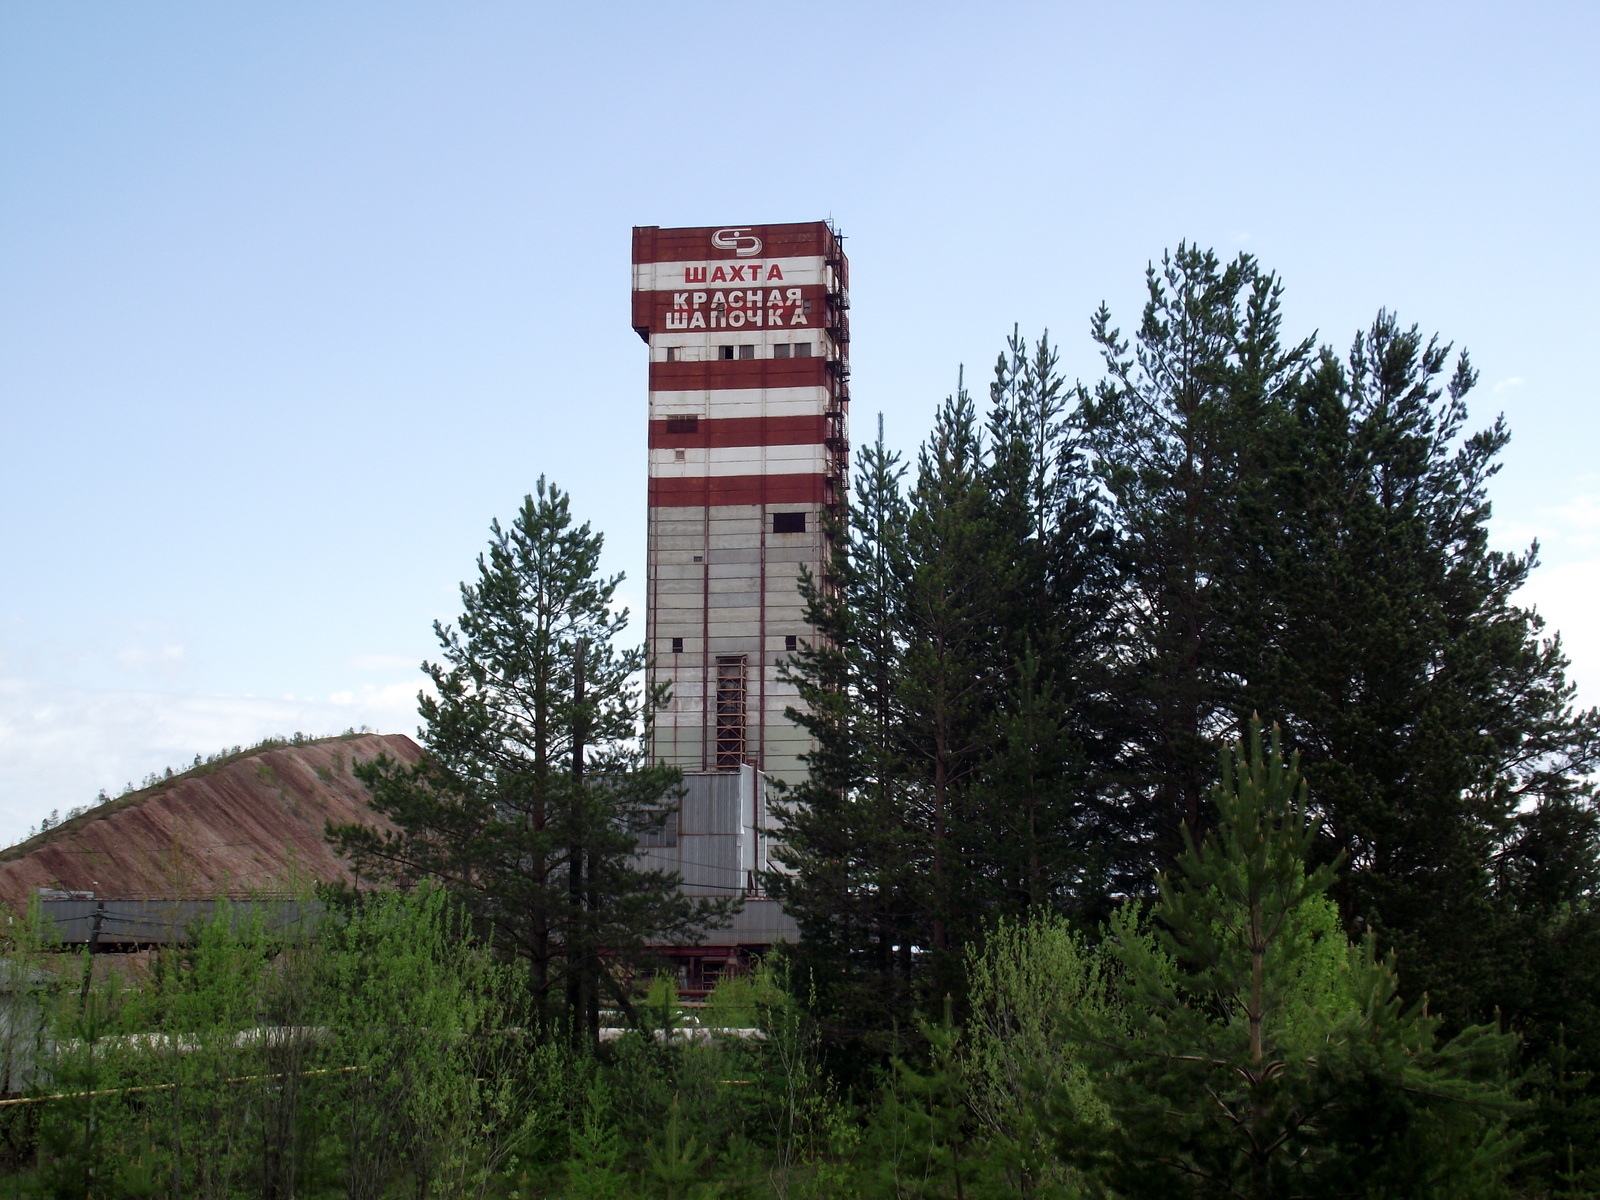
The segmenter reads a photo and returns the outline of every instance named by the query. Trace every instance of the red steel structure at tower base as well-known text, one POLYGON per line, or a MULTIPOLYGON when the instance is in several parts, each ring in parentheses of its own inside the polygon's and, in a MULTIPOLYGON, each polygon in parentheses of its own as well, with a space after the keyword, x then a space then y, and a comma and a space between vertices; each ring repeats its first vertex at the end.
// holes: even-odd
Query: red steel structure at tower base
POLYGON ((777 225, 633 229, 633 326, 649 346, 649 491, 646 637, 653 682, 669 684, 672 698, 653 726, 653 757, 684 769, 688 790, 673 845, 650 848, 651 856, 684 873, 686 891, 745 896, 747 916, 727 934, 744 946, 792 936, 793 924, 759 894, 759 873, 767 868, 765 778, 796 782, 803 776, 809 737, 783 714, 799 698, 779 676, 779 662, 810 636, 797 587, 803 566, 822 579, 828 554, 825 514, 845 505, 848 469, 849 275, 840 237, 828 221, 777 225), (740 852, 689 845, 699 835, 682 823, 692 811, 709 820, 726 805, 696 798, 730 794, 720 774, 742 778, 736 828, 713 822, 740 852))

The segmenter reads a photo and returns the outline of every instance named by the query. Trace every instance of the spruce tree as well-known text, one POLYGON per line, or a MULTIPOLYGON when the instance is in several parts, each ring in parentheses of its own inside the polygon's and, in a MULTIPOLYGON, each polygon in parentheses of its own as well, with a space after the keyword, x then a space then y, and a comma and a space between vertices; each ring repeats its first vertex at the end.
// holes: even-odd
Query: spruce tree
POLYGON ((784 666, 785 676, 797 686, 801 703, 787 714, 812 736, 807 779, 785 793, 777 814, 781 837, 774 855, 789 870, 771 873, 766 883, 800 925, 801 941, 795 952, 816 984, 837 1038, 873 1038, 909 1017, 921 858, 906 833, 908 817, 903 737, 904 713, 899 685, 904 644, 902 592, 906 575, 904 465, 885 445, 881 415, 876 442, 860 450, 849 514, 831 528, 830 557, 824 578, 804 572, 800 585, 807 623, 814 632, 784 666))
POLYGON ((931 996, 960 991, 960 948, 981 934, 989 906, 987 867, 997 826, 980 787, 984 765, 998 745, 997 715, 1008 663, 1004 641, 1005 600, 1017 569, 1008 546, 995 527, 992 498, 984 472, 982 436, 971 395, 960 385, 937 412, 933 429, 920 450, 915 481, 908 499, 906 582, 904 588, 904 648, 900 678, 909 798, 907 836, 923 856, 920 944, 929 954, 931 996))
POLYGON ((626 1006, 613 965, 638 959, 646 941, 681 939, 720 917, 727 906, 684 898, 671 874, 641 869, 634 855, 639 833, 662 820, 681 777, 675 769, 644 763, 639 733, 647 714, 635 680, 644 665, 640 648, 618 649, 628 615, 612 605, 621 576, 599 575, 602 536, 572 522, 568 496, 542 477, 508 529, 494 521, 487 555, 479 557, 476 583, 461 585, 463 612, 455 626, 434 623, 443 661, 423 664, 434 689, 419 696, 424 756, 415 767, 380 758, 356 769, 372 793, 371 804, 398 828, 385 834, 359 824, 329 828, 329 835, 363 877, 396 881, 436 879, 477 918, 499 949, 527 963, 535 1016, 546 1030, 593 1028, 602 989, 626 1006))
POLYGON ((1083 416, 1084 388, 1067 383, 1047 331, 1031 349, 1015 328, 996 364, 987 416, 984 476, 989 496, 989 526, 1001 550, 1003 572, 996 590, 996 652, 1005 682, 996 702, 994 748, 981 772, 980 803, 990 814, 986 872, 992 912, 1017 916, 1032 910, 1058 909, 1097 914, 1105 895, 1124 890, 1142 871, 1126 855, 1127 830, 1113 787, 1119 744, 1118 714, 1106 703, 1116 580, 1112 568, 1108 522, 1094 482, 1083 416))
POLYGON ((1093 489, 1076 410, 1077 390, 1066 386, 1047 338, 1030 355, 1015 333, 996 369, 986 427, 964 386, 947 399, 920 454, 912 493, 901 495, 902 465, 879 441, 862 452, 850 519, 836 531, 829 577, 802 585, 816 639, 790 665, 804 704, 789 714, 815 737, 807 781, 791 794, 780 857, 793 870, 770 881, 802 926, 801 954, 816 968, 828 959, 835 979, 852 978, 857 997, 835 1013, 854 1029, 908 1025, 918 999, 960 991, 959 954, 996 917, 1056 906, 1089 911, 1123 879, 1136 878, 1110 788, 1114 757, 1100 726, 1110 708, 1104 683, 1111 578, 1106 530, 1093 489))

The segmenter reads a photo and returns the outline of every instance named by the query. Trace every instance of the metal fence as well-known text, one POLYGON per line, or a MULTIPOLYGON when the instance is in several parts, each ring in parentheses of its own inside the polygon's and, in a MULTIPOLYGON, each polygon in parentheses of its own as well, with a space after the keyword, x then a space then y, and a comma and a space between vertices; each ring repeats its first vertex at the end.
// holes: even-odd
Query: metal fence
POLYGON ((267 933, 281 937, 302 936, 312 931, 323 913, 320 903, 294 900, 181 900, 47 899, 39 900, 45 941, 67 946, 86 946, 93 952, 188 944, 196 931, 213 921, 220 905, 224 906, 231 927, 238 931, 258 921, 267 933))

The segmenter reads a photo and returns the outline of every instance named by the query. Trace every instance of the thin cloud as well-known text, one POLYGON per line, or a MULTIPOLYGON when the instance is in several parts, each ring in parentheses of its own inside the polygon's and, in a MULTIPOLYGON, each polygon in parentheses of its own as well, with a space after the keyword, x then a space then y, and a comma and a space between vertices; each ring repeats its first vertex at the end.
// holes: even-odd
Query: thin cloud
POLYGON ((1600 624, 1593 619, 1593 598, 1600 590, 1600 560, 1568 562, 1536 571, 1516 598, 1519 604, 1536 608, 1546 622, 1546 636, 1561 633, 1563 648, 1570 661, 1568 679, 1577 685, 1579 706, 1586 707, 1600 704, 1600 624))
POLYGON ((356 670, 374 672, 410 671, 419 669, 419 662, 410 656, 388 653, 356 654, 346 659, 347 665, 356 670))
POLYGON ((0 679, 0 845, 15 844, 43 815, 91 803, 101 788, 114 795, 153 772, 182 768, 199 755, 296 732, 325 737, 362 724, 381 732, 416 733, 416 686, 367 687, 351 690, 345 703, 123 689, 73 688, 13 677, 0 679))
POLYGON ((1581 493, 1572 497, 1565 503, 1548 511, 1559 521, 1566 526, 1569 534, 1578 536, 1600 532, 1600 493, 1581 493))
POLYGON ((388 713, 391 720, 402 720, 415 713, 418 692, 422 691, 437 697, 437 692, 431 681, 424 679, 417 683, 407 682, 378 687, 368 684, 357 690, 343 690, 328 695, 328 703, 343 708, 358 706, 364 711, 388 713))
POLYGON ((153 647, 137 644, 121 648, 116 655, 117 662, 125 669, 140 674, 169 674, 183 663, 185 656, 185 647, 180 644, 170 644, 153 647))
POLYGON ((1493 385, 1492 391, 1496 394, 1522 387, 1525 382, 1523 378, 1519 376, 1513 376, 1502 380, 1493 385))

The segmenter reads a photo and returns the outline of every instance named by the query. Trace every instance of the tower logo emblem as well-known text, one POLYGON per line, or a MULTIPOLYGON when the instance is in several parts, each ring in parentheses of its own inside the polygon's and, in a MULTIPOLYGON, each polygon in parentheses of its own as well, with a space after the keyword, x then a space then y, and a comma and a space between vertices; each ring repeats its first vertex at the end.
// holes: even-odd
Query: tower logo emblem
POLYGON ((752 233, 749 227, 734 227, 714 230, 711 240, 713 247, 724 250, 732 249, 738 257, 751 257, 761 253, 763 243, 760 238, 752 233))

